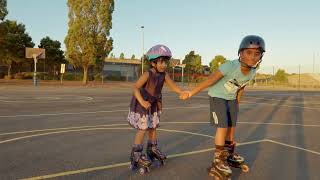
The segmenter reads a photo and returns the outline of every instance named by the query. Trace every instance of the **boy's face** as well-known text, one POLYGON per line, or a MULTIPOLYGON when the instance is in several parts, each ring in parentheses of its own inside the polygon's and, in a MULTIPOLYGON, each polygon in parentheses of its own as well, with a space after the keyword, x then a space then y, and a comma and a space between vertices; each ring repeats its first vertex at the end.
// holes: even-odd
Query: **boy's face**
POLYGON ((163 59, 160 59, 155 62, 152 62, 152 66, 158 70, 160 72, 165 72, 167 67, 167 62, 169 62, 163 59))
POLYGON ((245 49, 240 52, 240 57, 241 61, 245 62, 248 65, 253 67, 254 66, 258 63, 262 56, 262 54, 260 50, 256 48, 251 48, 249 49, 245 49))

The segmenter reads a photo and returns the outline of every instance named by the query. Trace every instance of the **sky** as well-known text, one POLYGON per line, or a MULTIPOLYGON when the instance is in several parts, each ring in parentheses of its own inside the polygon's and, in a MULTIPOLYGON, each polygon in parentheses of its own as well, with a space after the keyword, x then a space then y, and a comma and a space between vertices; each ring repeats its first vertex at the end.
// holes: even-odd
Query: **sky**
MULTIPOLYGON (((270 0, 266 1, 242 0, 199 0, 195 1, 189 0, 115 0, 115 9, 113 13, 113 24, 110 35, 114 40, 114 47, 112 53, 118 58, 123 51, 125 57, 130 58, 133 54, 137 57, 141 57, 142 53, 157 44, 164 44, 170 48, 174 58, 184 59, 185 55, 193 50, 202 57, 202 63, 207 65, 217 55, 222 55, 228 59, 236 59, 238 47, 243 37, 250 34, 258 35, 264 38, 266 43, 266 52, 263 58, 262 66, 269 67, 275 66, 279 67, 283 66, 297 68, 299 64, 306 67, 315 65, 315 71, 320 73, 320 1, 316 0, 297 1, 285 0, 270 0)), ((7 8, 9 13, 6 19, 15 20, 26 25, 26 30, 32 38, 37 47, 41 39, 47 36, 62 43, 62 49, 65 49, 64 40, 68 30, 68 9, 66 0, 7 0, 7 8)))

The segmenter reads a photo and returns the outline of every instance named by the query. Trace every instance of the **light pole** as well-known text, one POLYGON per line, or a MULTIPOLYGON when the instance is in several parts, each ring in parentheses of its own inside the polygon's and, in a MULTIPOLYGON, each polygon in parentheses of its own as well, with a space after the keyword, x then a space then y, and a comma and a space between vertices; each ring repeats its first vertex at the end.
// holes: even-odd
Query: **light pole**
POLYGON ((141 75, 142 75, 144 71, 143 72, 144 60, 144 26, 141 26, 142 34, 142 52, 141 67, 141 75))

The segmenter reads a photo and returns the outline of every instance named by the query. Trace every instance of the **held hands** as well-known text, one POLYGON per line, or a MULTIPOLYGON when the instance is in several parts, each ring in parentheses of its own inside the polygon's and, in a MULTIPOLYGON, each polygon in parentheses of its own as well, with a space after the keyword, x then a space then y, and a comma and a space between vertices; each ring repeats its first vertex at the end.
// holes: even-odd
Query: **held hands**
POLYGON ((148 101, 143 100, 141 103, 141 104, 145 109, 149 109, 151 105, 148 101))
POLYGON ((183 100, 185 100, 191 97, 192 96, 190 91, 183 91, 180 95, 180 99, 183 100))

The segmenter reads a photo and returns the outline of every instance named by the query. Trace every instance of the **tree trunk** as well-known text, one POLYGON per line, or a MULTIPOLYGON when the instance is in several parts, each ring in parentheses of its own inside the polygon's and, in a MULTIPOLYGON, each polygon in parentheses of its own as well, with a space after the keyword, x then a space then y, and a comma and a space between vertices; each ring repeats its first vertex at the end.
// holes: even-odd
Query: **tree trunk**
POLYGON ((11 79, 11 69, 12 65, 10 65, 12 64, 8 65, 8 78, 11 79))
POLYGON ((53 68, 53 80, 56 80, 55 75, 56 77, 56 65, 54 63, 53 68))
POLYGON ((88 80, 88 66, 83 66, 83 79, 82 84, 85 85, 87 84, 88 80))

